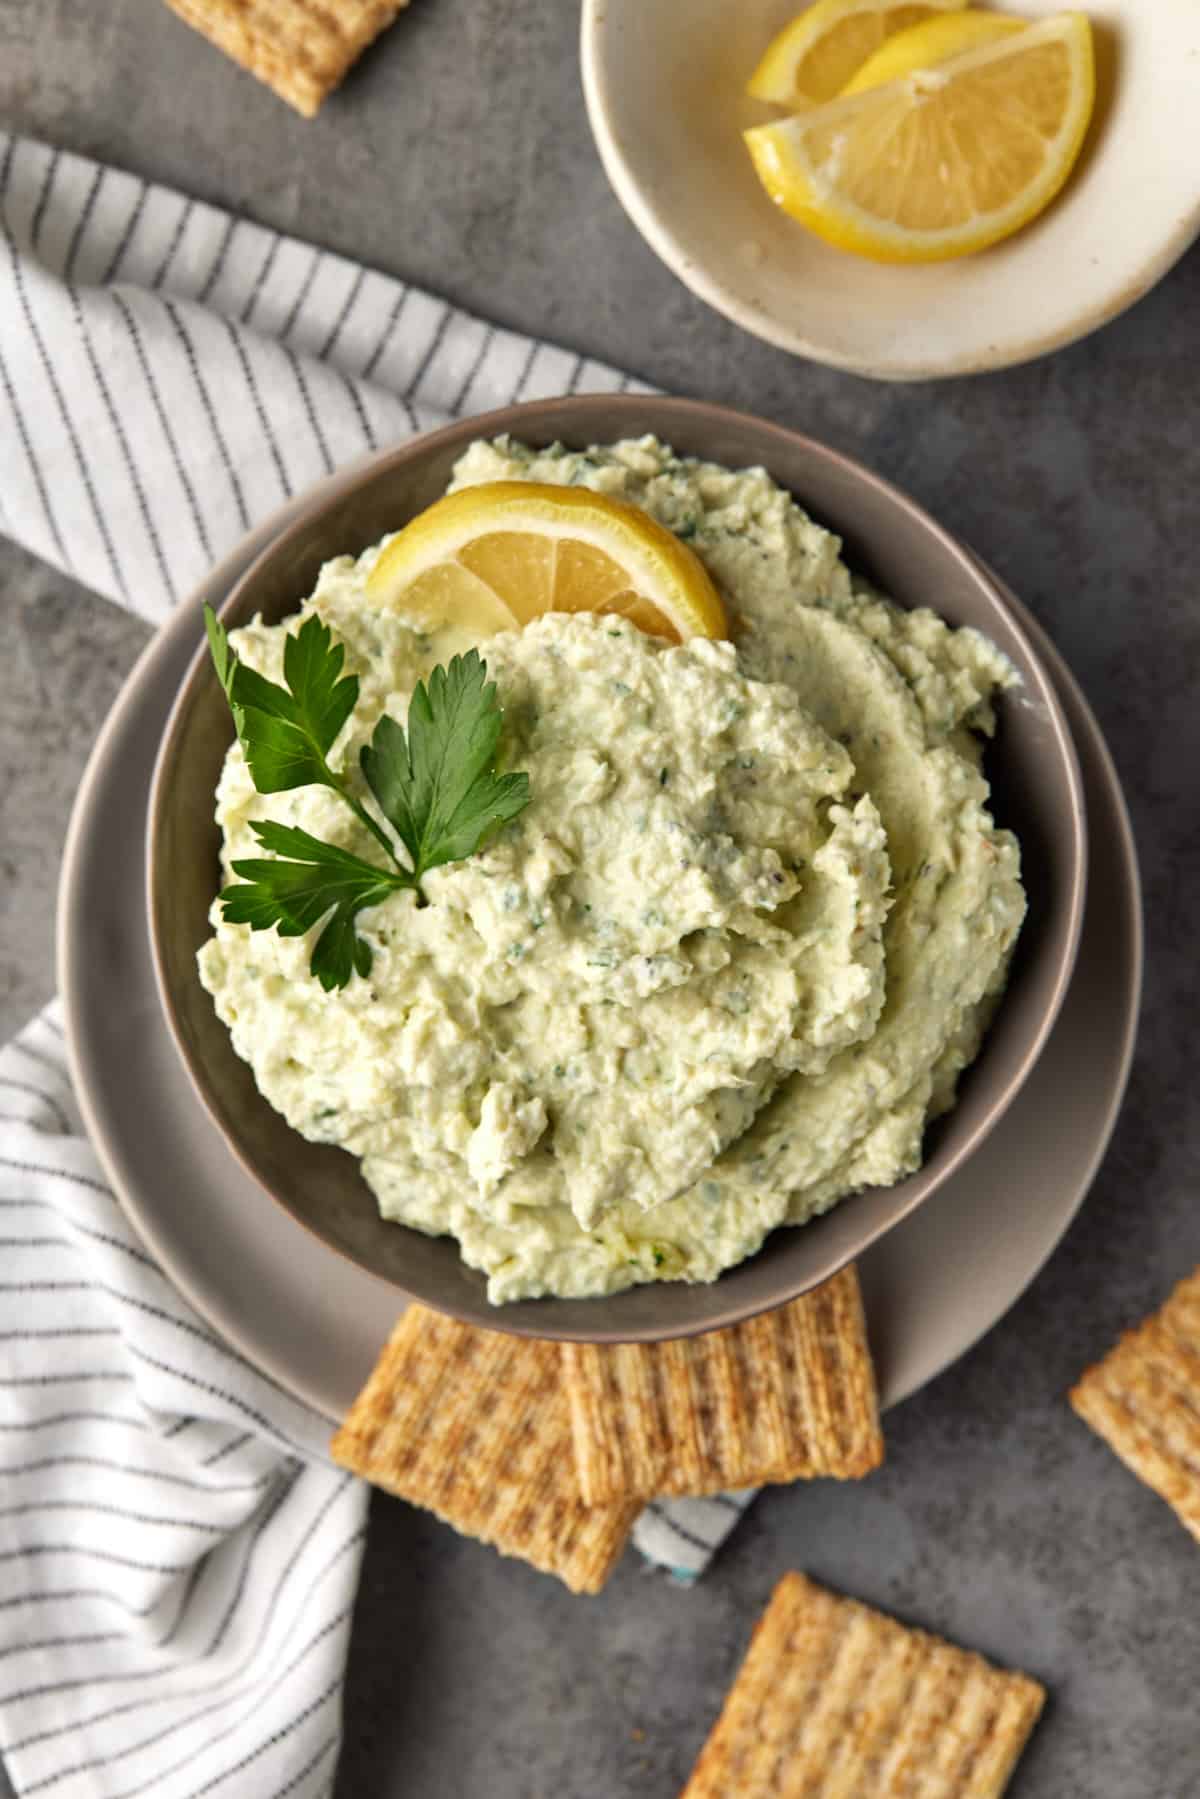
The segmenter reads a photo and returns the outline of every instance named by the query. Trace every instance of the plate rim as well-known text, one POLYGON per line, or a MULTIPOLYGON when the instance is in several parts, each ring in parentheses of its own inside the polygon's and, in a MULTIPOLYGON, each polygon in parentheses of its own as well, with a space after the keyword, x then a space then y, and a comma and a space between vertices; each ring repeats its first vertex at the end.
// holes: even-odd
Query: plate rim
MULTIPOLYGON (((1051 671, 1056 686, 1064 690, 1088 729, 1088 754, 1094 756, 1116 818, 1122 868, 1126 878, 1130 917, 1129 939, 1121 948, 1129 955, 1128 996, 1122 1042, 1105 1119, 1079 1181, 1077 1194, 1062 1218, 1059 1231, 1031 1267, 1004 1307, 974 1335, 967 1338, 941 1368, 931 1371, 925 1379, 896 1394, 891 1403, 900 1403, 972 1351, 1024 1296, 1057 1251, 1089 1195, 1110 1146, 1126 1100, 1138 1040, 1144 996, 1145 966, 1145 906, 1140 864, 1132 818, 1114 757, 1084 690, 1050 636, 1002 577, 968 547, 968 553, 988 572, 1009 605, 1013 607, 1051 671)), ((1037 1079, 1036 1068, 1030 1076, 1031 1083, 1037 1079)))
MULTIPOLYGON (((85 876, 84 837, 93 798, 110 774, 111 748, 174 633, 183 631, 181 607, 156 631, 133 666, 97 738, 80 784, 65 840, 57 913, 58 975, 63 998, 69 1063, 86 1132, 121 1205, 172 1281, 213 1329, 298 1399, 334 1420, 338 1407, 277 1355, 263 1352, 222 1309, 219 1299, 195 1281, 170 1241, 170 1236, 137 1194, 128 1191, 117 1170, 116 1144, 111 1144, 81 1051, 85 1005, 80 983, 82 944, 76 929, 78 891, 85 876)), ((1054 682, 1064 684, 1089 728, 1088 755, 1113 804, 1118 823, 1119 855, 1131 934, 1122 947, 1126 995, 1123 1035, 1102 1126, 1073 1185, 1074 1197, 1057 1222, 1053 1238, 1022 1272, 999 1306, 980 1319, 977 1329, 885 1394, 885 1404, 899 1403, 962 1357, 1009 1311, 1042 1269, 1080 1209, 1108 1147, 1127 1090, 1140 1012, 1144 955, 1141 884, 1132 827, 1113 758, 1085 696, 1053 644, 1005 583, 975 557, 989 574, 1045 658, 1054 682)), ((227 586, 304 502, 292 501, 245 536, 211 573, 205 586, 215 591, 227 586)), ((149 950, 142 917, 142 949, 149 970, 149 950)), ((331 487, 348 471, 326 478, 331 487)), ((902 1220, 887 1237, 905 1230, 902 1220)), ((320 1252, 342 1262, 333 1250, 320 1252)), ((201 1112, 206 1132, 213 1129, 201 1112)))

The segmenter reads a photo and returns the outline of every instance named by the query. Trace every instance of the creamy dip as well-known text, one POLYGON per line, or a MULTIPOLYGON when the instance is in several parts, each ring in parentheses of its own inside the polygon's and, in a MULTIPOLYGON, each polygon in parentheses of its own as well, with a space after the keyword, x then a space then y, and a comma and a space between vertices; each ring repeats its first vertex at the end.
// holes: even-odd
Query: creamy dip
MULTIPOLYGON (((458 1239, 466 1262, 485 1271, 494 1303, 541 1294, 595 1295, 653 1279, 708 1280, 755 1251, 775 1226, 801 1223, 857 1189, 894 1182, 919 1167, 926 1120, 948 1107, 1000 990, 1025 907, 1016 839, 992 823, 979 752, 993 728, 992 695, 1017 679, 1007 659, 975 630, 953 630, 928 610, 903 611, 847 573, 837 543, 760 469, 735 472, 681 457, 651 438, 584 452, 530 450, 507 439, 473 445, 456 467, 453 487, 506 478, 583 485, 634 501, 692 545, 721 589, 736 620, 736 642, 663 643, 612 617, 551 615, 480 645, 504 710, 502 765, 528 770, 532 803, 479 854, 426 876, 427 907, 401 891, 357 920, 374 953, 371 973, 327 994, 307 970, 312 941, 227 923, 215 903, 200 975, 265 1097, 305 1136, 355 1153, 386 1218, 458 1239)), ((231 635, 242 661, 279 680, 285 636, 315 610, 343 642, 361 697, 329 759, 358 783, 358 752, 384 710, 403 720, 415 681, 466 645, 453 630, 429 631, 368 599, 365 582, 381 547, 328 563, 302 612, 275 627, 257 621, 231 635)), ((379 849, 336 795, 317 787, 259 796, 235 743, 216 793, 224 863, 262 853, 248 828, 255 818, 291 823, 373 860, 379 849)))

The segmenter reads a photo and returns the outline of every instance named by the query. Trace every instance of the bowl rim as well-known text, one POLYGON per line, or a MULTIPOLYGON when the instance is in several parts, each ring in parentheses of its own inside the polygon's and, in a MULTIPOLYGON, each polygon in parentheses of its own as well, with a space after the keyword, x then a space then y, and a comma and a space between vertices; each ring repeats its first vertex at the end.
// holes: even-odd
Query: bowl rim
POLYGON ((682 284, 713 309, 751 335, 793 355, 872 380, 910 382, 952 378, 1020 366, 1083 339, 1124 313, 1158 284, 1200 235, 1200 188, 1156 253, 1147 257, 1112 293, 1079 311, 1072 320, 1007 349, 985 347, 944 361, 890 358, 885 354, 864 358, 818 342, 780 320, 764 306, 748 303, 706 264, 697 261, 683 243, 662 209, 652 202, 612 121, 609 74, 604 51, 607 30, 617 28, 609 13, 613 0, 583 0, 580 25, 581 78, 588 120, 605 175, 628 217, 653 251, 682 284))
MULTIPOLYGON (((791 428, 721 404, 654 394, 600 392, 524 401, 451 422, 355 461, 329 485, 328 478, 314 485, 316 512, 297 495, 303 509, 255 555, 215 608, 221 618, 234 608, 264 566, 312 528, 315 519, 338 509, 359 483, 453 445, 502 434, 519 436, 522 417, 561 418, 566 425, 582 406, 604 404, 629 413, 631 429, 650 405, 662 416, 718 427, 748 428, 821 460, 871 488, 910 516, 992 601, 1037 674, 1066 774, 1074 854, 1065 908, 1067 923, 1065 945, 1050 993, 1018 1065, 985 1112, 928 1186, 844 1252, 838 1252, 825 1273, 791 1286, 772 1300, 715 1303, 713 1317, 663 1331, 641 1326, 586 1329, 554 1324, 555 1295, 539 1302, 547 1311, 536 1323, 512 1316, 514 1306, 489 1307, 491 1328, 529 1338, 600 1342, 661 1341, 723 1329, 797 1297, 829 1278, 912 1213, 961 1168, 999 1122, 1032 1073, 1059 1014, 1075 968, 1083 921, 1087 876, 1087 820, 1081 768, 1063 706, 1039 654, 989 569, 909 495, 852 457, 791 428)), ((240 1166, 277 1206, 328 1249, 381 1280, 403 1298, 428 1304, 466 1323, 479 1324, 471 1308, 425 1297, 341 1246, 291 1206, 265 1178, 228 1124, 210 1092, 202 1062, 190 1045, 168 975, 154 876, 165 829, 174 739, 210 667, 203 635, 177 688, 158 743, 148 796, 143 877, 150 953, 156 987, 171 1041, 203 1110, 240 1166)), ((723 1276, 704 1284, 716 1295, 723 1276)), ((552 442, 543 424, 536 435, 552 442)), ((752 1255, 723 1274, 754 1260, 752 1255)))

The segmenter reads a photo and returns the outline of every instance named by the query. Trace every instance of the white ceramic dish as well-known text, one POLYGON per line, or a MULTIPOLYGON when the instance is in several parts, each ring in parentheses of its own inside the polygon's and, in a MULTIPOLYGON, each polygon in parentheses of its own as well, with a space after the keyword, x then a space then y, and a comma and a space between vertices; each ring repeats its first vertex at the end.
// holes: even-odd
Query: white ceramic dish
MULTIPOLYGON (((197 642, 199 600, 221 601, 258 551, 295 515, 294 507, 249 536, 147 647, 100 736, 79 792, 66 847, 59 905, 59 965, 72 1063, 85 1122, 115 1189, 138 1230, 191 1303, 262 1370, 333 1419, 345 1414, 395 1320, 396 1290, 326 1247, 264 1196, 227 1149, 195 1096, 167 1032, 153 980, 140 867, 151 769, 170 704, 197 642)), ((1140 991, 1141 921, 1136 860, 1119 786, 1094 720, 1060 659, 1023 607, 1006 595, 1056 682, 1078 747, 1092 826, 1087 904, 1076 974, 1036 1070, 996 1129, 963 1170, 865 1254, 860 1263, 883 1400, 888 1405, 909 1395, 958 1357, 1011 1306, 1058 1242, 1086 1193, 1110 1135, 1128 1075, 1140 991)))
MULTIPOLYGON (((1079 167, 1049 213, 1012 239, 972 258, 921 267, 891 267, 839 252, 812 236, 767 201, 739 138, 742 128, 781 115, 744 95, 744 83, 773 33, 802 7, 796 0, 583 0, 582 67, 588 114, 607 175, 631 219, 655 251, 688 287, 743 328, 786 350, 862 375, 903 380, 971 373, 1023 362, 1082 337, 1130 306, 1168 270, 1200 232, 1200 4, 1195 0, 1100 0, 1090 7, 1097 47, 1098 106, 1079 167)), ((1051 0, 1024 0, 1009 9, 1034 19, 1062 10, 1051 0)))

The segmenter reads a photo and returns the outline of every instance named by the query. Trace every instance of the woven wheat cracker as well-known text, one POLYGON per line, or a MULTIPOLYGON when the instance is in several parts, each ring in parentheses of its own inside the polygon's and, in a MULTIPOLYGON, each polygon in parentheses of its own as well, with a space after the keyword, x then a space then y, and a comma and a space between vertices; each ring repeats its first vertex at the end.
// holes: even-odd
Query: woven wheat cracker
POLYGON ((408 0, 339 0, 337 7, 308 0, 166 0, 172 10, 301 113, 310 118, 372 40, 389 25, 408 0))
POLYGON ((1140 1479, 1169 1504, 1192 1535, 1200 1540, 1200 1267, 1178 1285, 1159 1311, 1122 1337, 1105 1358, 1084 1374, 1069 1396, 1074 1408, 1140 1479))
POLYGON ((877 1466, 883 1458, 877 1396, 856 1272, 851 1266, 811 1293, 773 1312, 709 1335, 663 1343, 614 1345, 568 1344, 563 1348, 581 1490, 588 1502, 669 1495, 692 1495, 823 1475, 855 1479, 877 1466))
POLYGON ((626 1502, 589 1507, 581 1499, 572 1454, 569 1414, 558 1346, 477 1329, 414 1305, 402 1316, 370 1377, 332 1443, 334 1460, 372 1483, 433 1512, 456 1528, 563 1580, 573 1591, 598 1592, 619 1558, 639 1508, 626 1502))
POLYGON ((777 1799, 802 1792, 809 1799, 995 1799, 1003 1792, 1045 1700, 1042 1686, 1025 1675, 998 1670, 978 1656, 823 1589, 798 1573, 787 1573, 780 1582, 753 1635, 747 1654, 681 1799, 777 1799))

